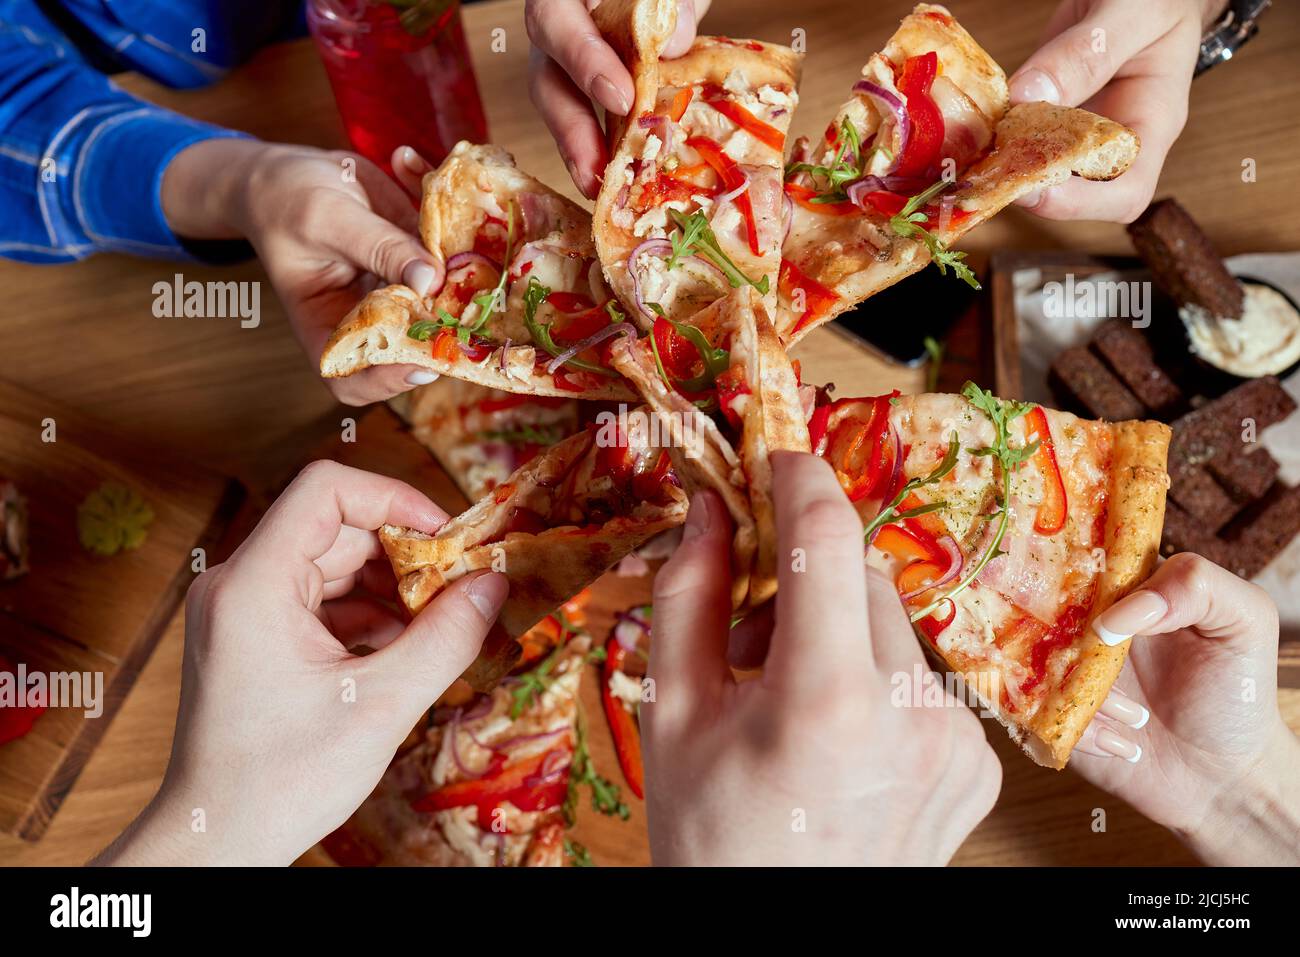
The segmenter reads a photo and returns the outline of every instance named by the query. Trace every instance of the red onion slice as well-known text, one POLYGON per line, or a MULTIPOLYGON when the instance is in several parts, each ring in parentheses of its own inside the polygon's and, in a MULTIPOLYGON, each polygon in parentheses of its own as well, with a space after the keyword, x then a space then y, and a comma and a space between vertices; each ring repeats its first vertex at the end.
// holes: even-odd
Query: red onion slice
POLYGON ((673 139, 673 126, 668 117, 662 114, 653 114, 647 116, 643 116, 638 119, 638 125, 643 129, 648 130, 660 140, 661 144, 659 155, 663 155, 671 152, 673 139))
POLYGON ((475 264, 482 264, 490 267, 499 273, 503 269, 501 265, 485 255, 474 251, 468 251, 455 254, 448 258, 446 265, 447 274, 464 266, 475 264))
POLYGON ((546 367, 547 374, 554 374, 556 370, 571 358, 617 334, 624 334, 636 338, 637 332, 634 326, 626 321, 609 325, 569 348, 553 359, 546 367))
POLYGON ((507 359, 508 350, 512 347, 512 341, 508 336, 500 349, 498 364, 498 371, 504 375, 508 374, 507 359))
POLYGON ((643 301, 641 293, 641 287, 637 261, 641 255, 672 255, 672 243, 666 239, 647 239, 634 248, 628 257, 626 264, 632 283, 633 298, 638 309, 644 316, 652 320, 657 316, 643 301))
POLYGON ((618 644, 625 650, 629 652, 635 651, 641 638, 650 636, 651 630, 650 624, 640 617, 638 611, 620 613, 616 616, 613 635, 618 644))
POLYGON ((869 80, 863 79, 854 84, 853 91, 868 96, 894 118, 898 132, 898 148, 888 170, 893 171, 907 147, 910 136, 910 121, 903 101, 898 95, 869 80))
POLYGON ((947 570, 935 581, 903 594, 899 597, 906 602, 930 590, 939 588, 958 577, 964 565, 964 559, 956 542, 951 535, 946 535, 939 539, 939 543, 947 554, 949 561, 947 570))
POLYGON ((947 231, 951 222, 954 207, 956 198, 950 193, 944 195, 940 197, 938 222, 937 227, 939 232, 943 233, 947 231))
POLYGON ((748 191, 750 184, 750 179, 748 175, 742 171, 743 182, 737 187, 728 192, 717 197, 716 203, 720 205, 723 203, 731 201, 748 191))

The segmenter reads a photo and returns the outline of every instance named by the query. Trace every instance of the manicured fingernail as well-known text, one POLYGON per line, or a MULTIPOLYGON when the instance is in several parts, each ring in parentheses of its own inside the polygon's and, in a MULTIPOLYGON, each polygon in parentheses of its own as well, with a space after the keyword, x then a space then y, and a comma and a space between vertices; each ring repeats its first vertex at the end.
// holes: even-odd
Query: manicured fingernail
POLYGON ((1016 200, 1016 205, 1029 209, 1037 207, 1042 201, 1045 195, 1045 191, 1041 189, 1037 189, 1023 195, 1016 200))
POLYGON ((1010 97, 1012 104, 1043 101, 1053 104, 1061 104, 1061 93, 1055 81, 1045 72, 1037 68, 1030 68, 1013 77, 1009 85, 1010 97))
POLYGON ((508 593, 509 583, 505 575, 494 572, 474 578, 466 588, 467 597, 484 619, 491 620, 496 616, 508 593))
POLYGON ((710 525, 709 505, 702 493, 697 493, 692 499, 683 531, 682 542, 684 544, 706 534, 710 525))
POLYGON ((1168 604, 1159 594, 1146 590, 1140 590, 1126 597, 1098 616, 1092 625, 1098 636, 1106 645, 1117 645, 1139 633, 1142 629, 1161 619, 1168 611, 1168 604))
POLYGON ((1110 755, 1120 757, 1131 763, 1136 763, 1140 760, 1142 753, 1141 747, 1109 729, 1101 729, 1096 734, 1095 743, 1100 750, 1110 755))
POLYGON ((410 386, 420 386, 429 384, 435 381, 439 378, 439 374, 428 370, 417 370, 409 374, 405 379, 405 383, 410 386))
POLYGON ((429 169, 428 164, 409 146, 402 147, 400 156, 402 164, 410 171, 417 174, 422 174, 429 169))
POLYGON ((602 74, 598 74, 592 81, 590 91, 591 95, 608 111, 621 116, 626 115, 629 109, 629 105, 625 96, 611 80, 602 74))
POLYGON ((1102 704, 1101 713, 1135 730, 1143 728, 1148 722, 1150 718, 1150 711, 1142 705, 1113 690, 1102 704))
POLYGON ((421 260, 414 260, 404 268, 401 281, 418 295, 422 297, 428 294, 438 279, 438 271, 430 264, 421 260))

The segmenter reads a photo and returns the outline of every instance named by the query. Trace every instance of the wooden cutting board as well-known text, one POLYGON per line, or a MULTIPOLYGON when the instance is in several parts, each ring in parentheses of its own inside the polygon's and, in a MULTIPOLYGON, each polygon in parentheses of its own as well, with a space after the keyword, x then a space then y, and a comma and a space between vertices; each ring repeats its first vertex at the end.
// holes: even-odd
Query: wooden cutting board
POLYGON ((193 548, 204 548, 209 564, 221 559, 213 550, 244 494, 237 482, 110 435, 102 423, 0 379, 0 474, 14 481, 29 503, 30 570, 26 576, 0 584, 0 653, 32 671, 103 673, 103 713, 87 718, 84 708, 51 708, 40 717, 28 735, 0 747, 0 830, 33 841, 41 836, 149 656, 193 578, 193 548), (142 547, 107 558, 90 554, 79 543, 76 521, 78 504, 107 480, 136 489, 156 514, 142 547))
MULTIPOLYGON (((458 514, 471 505, 428 451, 410 436, 398 417, 386 407, 378 406, 362 414, 351 429, 347 418, 341 422, 340 437, 317 449, 312 458, 328 458, 353 467, 397 478, 420 490, 452 516, 458 514)), ((588 748, 598 772, 618 785, 631 814, 627 822, 595 811, 585 788, 580 802, 575 826, 567 835, 587 848, 596 865, 649 865, 650 861, 643 802, 633 796, 622 777, 600 698, 600 674, 597 666, 588 666, 583 677, 580 699, 586 720, 588 748)), ((603 643, 618 612, 649 601, 652 576, 622 577, 610 572, 593 585, 587 611, 588 629, 595 643, 603 643)), ((300 859, 300 864, 329 866, 332 862, 319 846, 300 859)))

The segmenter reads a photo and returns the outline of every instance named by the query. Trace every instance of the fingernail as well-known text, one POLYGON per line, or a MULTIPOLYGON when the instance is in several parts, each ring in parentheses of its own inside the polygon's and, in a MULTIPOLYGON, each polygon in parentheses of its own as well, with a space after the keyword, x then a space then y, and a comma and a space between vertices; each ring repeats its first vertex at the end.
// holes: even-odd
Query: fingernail
POLYGON ((590 93, 606 110, 621 116, 626 115, 629 109, 629 105, 626 98, 620 89, 608 78, 602 74, 597 74, 591 83, 590 93))
POLYGON ((1141 590, 1128 596, 1098 616, 1092 625, 1099 638, 1107 645, 1115 646, 1129 639, 1146 627, 1161 619, 1168 611, 1168 604, 1159 594, 1146 590, 1141 590))
POLYGON ((582 194, 588 198, 593 198, 593 193, 588 179, 581 174, 574 160, 570 159, 566 161, 566 166, 571 179, 582 194))
POLYGON ((1041 189, 1036 189, 1018 198, 1015 202, 1018 205, 1028 209, 1036 208, 1042 201, 1046 192, 1041 189))
POLYGON ((438 272, 433 266, 421 260, 414 260, 403 269, 402 280, 403 284, 409 287, 418 295, 422 297, 428 295, 438 278, 438 272))
POLYGON ((505 575, 493 571, 473 579, 466 588, 466 594, 472 604, 484 619, 491 620, 495 618, 508 593, 509 583, 505 575))
POLYGON ((682 542, 684 544, 706 534, 710 525, 709 505, 703 493, 697 493, 692 497, 688 514, 683 531, 682 542))
POLYGON ((1141 729, 1148 723, 1150 716, 1149 710, 1142 705, 1113 690, 1100 708, 1101 713, 1135 730, 1141 729))
POLYGON ((440 377, 438 373, 427 370, 417 370, 409 374, 405 379, 405 383, 410 386, 421 386, 429 384, 435 381, 440 377))
POLYGON ((402 164, 409 170, 414 173, 421 174, 427 171, 428 167, 421 157, 409 146, 402 147, 400 156, 402 164))
POLYGON ((1096 734, 1095 743, 1100 750, 1110 755, 1120 757, 1131 763, 1136 763, 1140 760, 1142 753, 1141 747, 1109 729, 1101 729, 1096 734))
POLYGON ((1010 99, 1013 104, 1019 103, 1043 101, 1059 105, 1061 101, 1061 93, 1055 81, 1045 72, 1037 68, 1030 68, 1014 76, 1009 85, 1010 99))

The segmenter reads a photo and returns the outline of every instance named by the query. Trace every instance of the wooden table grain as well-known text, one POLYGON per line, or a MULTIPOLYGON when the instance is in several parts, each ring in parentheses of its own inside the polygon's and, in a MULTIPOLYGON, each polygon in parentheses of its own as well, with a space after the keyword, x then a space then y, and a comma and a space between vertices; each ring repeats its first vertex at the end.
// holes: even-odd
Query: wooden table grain
MULTIPOLYGON (((351 412, 334 403, 299 350, 265 283, 262 324, 253 330, 230 320, 161 320, 152 316, 153 284, 183 270, 186 279, 266 280, 258 263, 218 268, 102 256, 74 265, 43 268, 0 262, 0 375, 107 420, 123 433, 161 446, 246 482, 255 497, 268 498, 295 465, 351 412)), ((1300 65, 1291 40, 1300 33, 1300 5, 1276 3, 1265 17, 1261 34, 1236 59, 1194 83, 1188 127, 1168 158, 1158 195, 1177 195, 1225 253, 1300 249, 1300 219, 1292 185, 1300 179, 1300 139, 1289 104, 1300 98, 1300 65)), ((1040 770, 1012 750, 999 728, 989 730, 1006 768, 999 805, 956 855, 963 864, 1146 864, 1191 862, 1191 856, 1168 834, 1070 773, 1040 770), (1105 830, 1094 830, 1098 810, 1105 812, 1105 830)), ((182 622, 171 626, 44 839, 35 845, 0 837, 0 864, 77 864, 109 841, 154 793, 166 764, 178 696, 182 622)), ((881 45, 911 3, 816 0, 777 5, 763 0, 716 0, 704 31, 783 42, 802 30, 808 52, 793 133, 817 133, 829 119, 867 56, 881 45)), ((134 75, 119 79, 126 89, 178 111, 270 139, 336 148, 346 145, 325 77, 309 41, 269 47, 214 88, 188 92, 168 91, 134 75)), ((526 96, 523 0, 494 0, 466 8, 464 18, 494 140, 512 151, 527 170, 577 198, 541 123, 526 96), (492 50, 492 32, 499 27, 506 43, 492 50)), ((978 255, 997 249, 1076 249, 1108 254, 1129 250, 1123 228, 1109 223, 1047 223, 1012 210, 974 233, 964 245, 978 255)), ((834 379, 844 394, 919 388, 921 375, 865 356, 851 341, 827 330, 799 347, 808 381, 834 379)), ((955 0, 949 6, 1010 73, 1032 49, 1054 4, 994 0, 955 0)), ((970 327, 952 342, 953 362, 978 369, 981 343, 970 327)), ((1283 711, 1292 728, 1300 729, 1300 691, 1283 691, 1283 711)))

